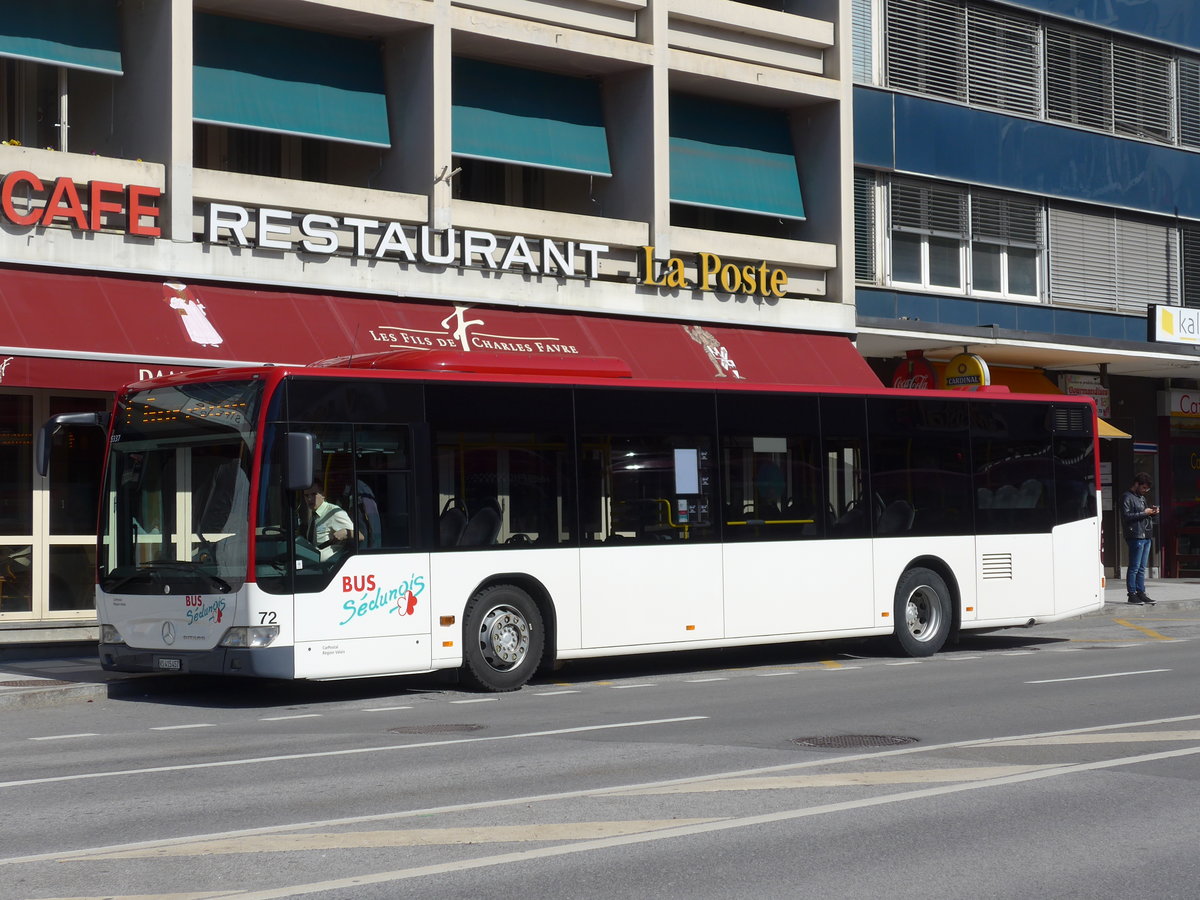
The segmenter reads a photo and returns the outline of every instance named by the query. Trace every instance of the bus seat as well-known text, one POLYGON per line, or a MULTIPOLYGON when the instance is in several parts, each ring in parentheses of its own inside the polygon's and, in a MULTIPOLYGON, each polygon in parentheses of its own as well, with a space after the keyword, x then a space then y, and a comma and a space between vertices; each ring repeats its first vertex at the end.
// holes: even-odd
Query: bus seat
POLYGON ((460 546, 487 546, 495 543, 502 524, 502 516, 498 501, 489 497, 470 517, 458 541, 460 546))
POLYGON ((895 534, 911 530, 916 512, 910 503, 902 499, 893 501, 886 506, 878 521, 876 533, 882 535, 895 534))
POLYGON ((468 524, 468 519, 465 507, 459 498, 452 498, 446 501, 439 519, 439 546, 454 546, 458 545, 468 524))
POLYGON ((1036 479, 1031 478, 1026 480, 1019 486, 1017 505, 1020 508, 1033 508, 1037 507, 1043 492, 1043 486, 1042 482, 1036 479))

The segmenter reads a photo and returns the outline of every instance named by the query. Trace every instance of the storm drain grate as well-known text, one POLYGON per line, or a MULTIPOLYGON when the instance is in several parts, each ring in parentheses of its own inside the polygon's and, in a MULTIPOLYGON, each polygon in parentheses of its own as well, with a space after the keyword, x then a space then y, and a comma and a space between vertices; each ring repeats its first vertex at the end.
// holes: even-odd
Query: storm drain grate
POLYGON ((436 724, 432 725, 406 726, 387 729, 389 733, 400 734, 436 734, 469 732, 482 729, 484 726, 477 724, 436 724))
POLYGON ((905 736, 885 735, 834 735, 796 738, 791 741, 799 746, 820 749, 842 749, 868 747, 881 747, 902 745, 918 742, 917 738, 905 736))
POLYGON ((76 682, 60 680, 42 679, 26 679, 28 680, 6 681, 0 681, 0 687, 32 687, 58 686, 75 684, 76 682))

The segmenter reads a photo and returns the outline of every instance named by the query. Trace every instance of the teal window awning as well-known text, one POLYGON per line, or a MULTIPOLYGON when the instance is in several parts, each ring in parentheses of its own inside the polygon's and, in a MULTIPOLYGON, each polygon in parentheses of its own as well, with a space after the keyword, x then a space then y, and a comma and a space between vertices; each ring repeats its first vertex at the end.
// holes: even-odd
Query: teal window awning
POLYGON ((199 13, 194 16, 193 117, 199 122, 382 147, 390 146, 384 75, 380 46, 370 41, 199 13))
POLYGON ((119 15, 115 0, 30 0, 28 2, 6 3, 0 17, 0 56, 106 73, 122 74, 122 66, 119 15))
POLYGON ((670 196, 673 203, 798 219, 805 219, 796 158, 787 115, 781 111, 728 103, 690 95, 672 94, 670 100, 670 196))
POLYGON ((599 84, 592 80, 456 57, 452 77, 452 152, 456 155, 535 167, 605 176, 612 175, 599 84))

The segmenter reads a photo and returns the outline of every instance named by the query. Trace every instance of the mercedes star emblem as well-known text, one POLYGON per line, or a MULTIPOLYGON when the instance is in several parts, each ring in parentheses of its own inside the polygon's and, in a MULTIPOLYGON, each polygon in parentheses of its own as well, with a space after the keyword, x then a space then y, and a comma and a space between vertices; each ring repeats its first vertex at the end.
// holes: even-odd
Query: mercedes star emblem
POLYGON ((175 637, 175 629, 171 621, 164 621, 162 628, 162 637, 165 643, 169 645, 173 644, 175 637))

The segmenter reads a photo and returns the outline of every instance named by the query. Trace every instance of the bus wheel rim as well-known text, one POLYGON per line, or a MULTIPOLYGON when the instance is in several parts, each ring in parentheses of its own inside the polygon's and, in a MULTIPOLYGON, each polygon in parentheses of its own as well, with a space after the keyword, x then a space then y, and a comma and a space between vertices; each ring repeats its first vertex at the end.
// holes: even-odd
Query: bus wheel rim
POLYGON ((940 623, 940 606, 934 593, 927 588, 916 588, 909 596, 906 606, 906 625, 910 634, 918 640, 927 640, 937 633, 940 623))
POLYGON ((480 645, 485 659, 496 670, 506 670, 518 666, 526 657, 529 647, 529 624, 525 617, 513 607, 502 605, 491 609, 483 618, 480 631, 480 645))

